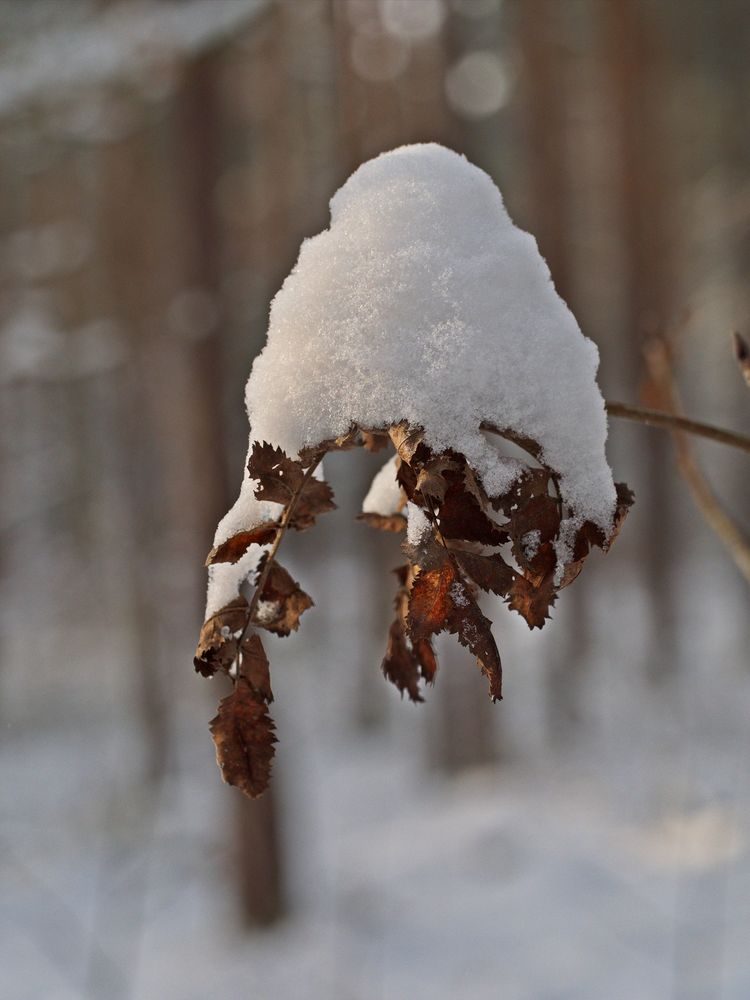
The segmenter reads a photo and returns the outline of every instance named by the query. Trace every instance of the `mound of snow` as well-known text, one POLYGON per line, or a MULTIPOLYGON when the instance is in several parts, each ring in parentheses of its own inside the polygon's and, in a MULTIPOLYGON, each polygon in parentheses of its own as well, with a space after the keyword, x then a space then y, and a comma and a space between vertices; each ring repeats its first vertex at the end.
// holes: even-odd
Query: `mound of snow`
MULTIPOLYGON (((543 461, 559 474, 561 492, 572 513, 570 527, 588 518, 608 532, 615 504, 615 489, 604 451, 607 429, 604 403, 595 380, 599 354, 556 291, 533 237, 514 225, 490 176, 454 152, 433 143, 407 146, 385 153, 361 166, 331 199, 331 227, 302 244, 298 261, 272 303, 267 345, 254 364, 247 386, 246 401, 254 441, 269 441, 294 456, 300 449, 346 433, 353 424, 366 428, 385 427, 402 420, 424 428, 426 443, 436 451, 451 448, 464 454, 492 496, 504 492, 518 473, 518 464, 502 457, 479 428, 483 420, 540 443, 543 461)), ((254 482, 246 475, 238 502, 218 526, 216 544, 268 514, 253 498, 254 482)), ((248 572, 239 565, 211 567, 210 614, 248 572)))

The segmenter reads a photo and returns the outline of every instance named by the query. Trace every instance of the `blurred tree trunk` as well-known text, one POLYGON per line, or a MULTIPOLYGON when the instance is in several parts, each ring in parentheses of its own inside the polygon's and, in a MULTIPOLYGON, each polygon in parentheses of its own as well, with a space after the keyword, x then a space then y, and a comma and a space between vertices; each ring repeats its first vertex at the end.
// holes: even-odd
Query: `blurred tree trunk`
MULTIPOLYGON (((654 11, 638 0, 600 5, 604 31, 603 57, 609 76, 614 113, 612 117, 619 170, 616 180, 622 238, 624 301, 623 329, 627 338, 621 364, 628 370, 633 396, 656 404, 643 364, 643 350, 649 336, 674 334, 674 257, 673 220, 666 148, 660 115, 663 110, 664 46, 648 15, 654 11)), ((674 465, 670 437, 655 434, 642 438, 641 453, 646 469, 639 488, 639 501, 649 513, 642 523, 641 564, 650 597, 651 625, 646 667, 648 677, 656 682, 668 679, 677 668, 678 620, 675 567, 678 563, 673 504, 674 465)))
MULTIPOLYGON (((188 472, 194 488, 198 479, 202 486, 190 495, 195 522, 192 533, 208 552, 217 521, 233 503, 228 484, 223 414, 224 386, 224 324, 220 301, 221 291, 222 242, 216 212, 216 198, 221 165, 223 112, 218 90, 222 63, 220 54, 208 53, 189 63, 179 95, 176 145, 185 161, 183 193, 185 223, 181 239, 187 305, 205 311, 204 322, 193 331, 189 325, 185 357, 189 390, 178 413, 189 429, 188 438, 192 445, 192 462, 188 472)), ((283 915, 282 864, 276 796, 270 792, 256 802, 239 795, 233 796, 235 844, 232 854, 233 885, 237 888, 242 921, 248 926, 267 925, 283 915)), ((202 611, 203 574, 200 574, 201 606, 194 619, 199 622, 202 611)), ((193 566, 200 567, 202 560, 196 558, 193 566)))

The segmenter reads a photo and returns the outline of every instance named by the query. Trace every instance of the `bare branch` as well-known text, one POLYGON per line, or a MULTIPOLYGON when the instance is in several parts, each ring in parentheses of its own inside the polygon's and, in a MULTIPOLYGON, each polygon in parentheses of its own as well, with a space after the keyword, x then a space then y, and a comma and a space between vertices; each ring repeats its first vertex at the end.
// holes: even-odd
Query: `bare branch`
MULTIPOLYGON (((691 443, 678 422, 679 414, 675 412, 675 422, 673 426, 673 436, 677 452, 678 469, 690 490, 694 501, 708 524, 728 551, 745 580, 750 584, 750 543, 740 528, 724 509, 697 463, 691 443)), ((645 355, 649 373, 666 406, 673 411, 678 411, 682 408, 672 372, 667 347, 662 339, 654 338, 647 347, 645 355)))
POLYGON ((611 416, 679 432, 683 432, 722 443, 746 452, 750 453, 750 437, 722 428, 691 419, 679 414, 630 405, 617 402, 606 402, 607 413, 611 416))

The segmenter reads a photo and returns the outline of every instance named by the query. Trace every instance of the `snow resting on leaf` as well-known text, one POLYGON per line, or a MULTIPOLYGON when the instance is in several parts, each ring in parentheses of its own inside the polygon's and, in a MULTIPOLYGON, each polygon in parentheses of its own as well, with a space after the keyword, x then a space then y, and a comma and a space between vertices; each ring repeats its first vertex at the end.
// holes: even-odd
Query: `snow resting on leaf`
MULTIPOLYGON (((482 420, 539 442, 543 461, 557 472, 572 528, 588 519, 609 532, 615 505, 615 488, 605 456, 606 413, 596 381, 598 352, 555 289, 534 237, 514 225, 491 178, 460 155, 430 142, 401 147, 362 164, 331 199, 331 227, 303 242, 297 263, 272 302, 267 344, 253 366, 245 393, 252 441, 269 441, 295 457, 300 449, 345 434, 354 423, 364 428, 385 427, 402 420, 423 428, 426 443, 436 452, 451 448, 464 454, 491 496, 504 492, 517 474, 518 463, 500 457, 495 443, 480 430, 482 420)), ((254 483, 246 473, 238 501, 217 527, 216 545, 245 527, 278 515, 278 504, 258 504, 253 495, 254 483)), ((211 566, 208 614, 233 597, 257 559, 250 550, 237 565, 211 566)))

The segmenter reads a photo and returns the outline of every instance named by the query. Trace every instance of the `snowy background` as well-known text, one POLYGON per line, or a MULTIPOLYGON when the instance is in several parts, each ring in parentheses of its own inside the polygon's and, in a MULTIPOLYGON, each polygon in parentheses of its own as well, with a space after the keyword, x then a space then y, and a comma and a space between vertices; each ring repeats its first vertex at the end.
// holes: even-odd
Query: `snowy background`
MULTIPOLYGON (((295 637, 269 642, 280 743, 272 796, 251 806, 220 782, 206 725, 224 688, 195 676, 190 660, 203 613, 206 556, 217 520, 237 495, 247 437, 242 388, 266 333, 269 303, 295 259, 302 239, 327 225, 329 197, 359 163, 401 143, 435 140, 465 153, 497 181, 514 221, 537 236, 559 290, 603 353, 599 380, 606 398, 649 402, 640 349, 644 334, 670 331, 685 405, 694 416, 750 432, 750 399, 729 351, 729 330, 748 332, 750 8, 744 0, 710 3, 523 0, 186 0, 182 2, 0 1, 0 570, 0 999, 42 1000, 443 1000, 745 1000, 750 994, 750 622, 747 586, 691 505, 662 432, 611 422, 609 454, 616 475, 635 489, 638 503, 610 555, 594 554, 541 635, 488 599, 505 668, 505 701, 492 708, 472 659, 447 641, 437 684, 421 707, 402 702, 380 675, 399 543, 352 521, 382 457, 345 453, 326 462, 340 509, 290 545, 285 562, 317 602, 295 637)), ((747 458, 706 442, 697 453, 722 502, 748 530, 747 458)))

